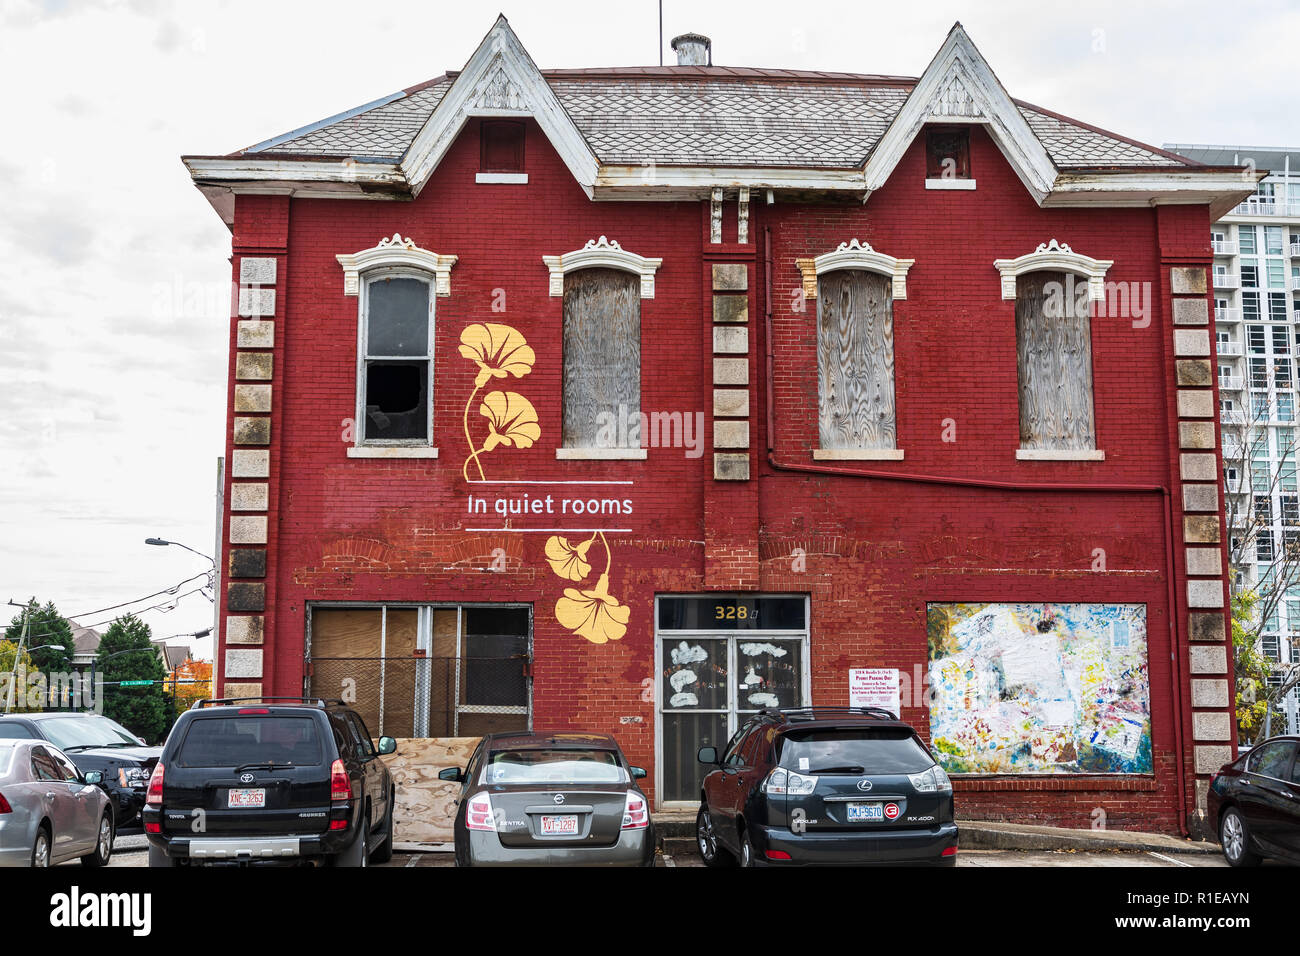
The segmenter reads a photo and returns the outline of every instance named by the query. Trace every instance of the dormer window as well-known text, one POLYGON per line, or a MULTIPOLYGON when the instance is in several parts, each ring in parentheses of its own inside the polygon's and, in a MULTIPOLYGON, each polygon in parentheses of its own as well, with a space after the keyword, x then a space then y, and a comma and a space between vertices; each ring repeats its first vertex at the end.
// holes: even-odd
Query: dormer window
POLYGON ((926 189, 974 189, 976 185, 971 173, 968 127, 927 127, 926 132, 927 167, 926 189))
POLYGON ((480 168, 475 180, 480 183, 528 183, 524 166, 525 123, 514 120, 482 120, 480 127, 480 168))

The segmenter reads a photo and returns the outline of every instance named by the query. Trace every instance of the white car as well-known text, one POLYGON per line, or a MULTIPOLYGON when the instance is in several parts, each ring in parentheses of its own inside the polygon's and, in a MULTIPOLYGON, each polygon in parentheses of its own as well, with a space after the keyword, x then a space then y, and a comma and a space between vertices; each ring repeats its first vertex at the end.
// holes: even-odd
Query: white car
POLYGON ((115 835, 113 813, 108 797, 100 785, 99 772, 81 773, 64 753, 44 740, 0 739, 0 866, 47 867, 77 859, 85 866, 103 867, 110 859, 115 835))

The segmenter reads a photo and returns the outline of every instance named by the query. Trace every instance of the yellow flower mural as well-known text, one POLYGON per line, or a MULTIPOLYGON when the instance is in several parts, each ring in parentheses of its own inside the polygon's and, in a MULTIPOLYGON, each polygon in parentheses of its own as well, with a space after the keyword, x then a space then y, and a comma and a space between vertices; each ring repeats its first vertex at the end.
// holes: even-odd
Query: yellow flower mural
POLYGON ((603 532, 598 531, 590 539, 572 546, 565 537, 553 536, 548 540, 545 551, 548 564, 557 576, 576 582, 583 581, 592 570, 586 555, 598 537, 605 548, 607 561, 605 571, 598 579, 595 588, 588 590, 567 587, 555 607, 556 620, 564 627, 593 643, 600 644, 621 639, 626 632, 632 610, 609 593, 609 575, 613 556, 603 532))
POLYGON ((531 372, 536 360, 534 351, 519 332, 510 326, 493 323, 477 323, 467 326, 461 333, 459 350, 462 356, 475 362, 479 369, 473 389, 465 406, 463 424, 469 452, 461 472, 466 481, 470 481, 469 468, 471 461, 475 465, 480 480, 487 480, 478 457, 500 445, 527 448, 540 438, 541 430, 536 411, 530 401, 519 393, 495 391, 489 394, 480 405, 479 412, 489 423, 489 434, 481 447, 476 448, 469 424, 470 411, 479 390, 493 378, 521 377, 531 372))
POLYGON ((554 573, 567 580, 575 582, 583 581, 592 569, 587 559, 587 555, 595 540, 594 535, 589 539, 576 545, 570 545, 566 537, 554 536, 548 539, 545 550, 546 559, 554 573))

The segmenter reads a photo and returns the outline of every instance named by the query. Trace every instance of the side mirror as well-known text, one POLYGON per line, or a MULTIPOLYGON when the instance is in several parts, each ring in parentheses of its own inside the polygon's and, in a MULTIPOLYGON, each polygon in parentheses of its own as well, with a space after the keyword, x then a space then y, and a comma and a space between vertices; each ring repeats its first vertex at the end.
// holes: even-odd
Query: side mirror
POLYGON ((644 768, 632 766, 630 768, 631 776, 635 779, 641 779, 647 777, 647 772, 644 768))
POLYGON ((99 771, 89 771, 84 774, 84 782, 88 785, 101 785, 103 780, 103 774, 99 771))
POLYGON ((707 765, 715 765, 719 762, 716 747, 703 747, 699 749, 697 757, 699 763, 707 765))
POLYGON ((464 776, 462 768, 456 767, 441 769, 437 775, 440 780, 451 782, 463 782, 464 776))
POLYGON ((389 736, 383 736, 379 739, 378 746, 378 754, 382 756, 396 753, 397 749, 397 743, 395 739, 389 736))

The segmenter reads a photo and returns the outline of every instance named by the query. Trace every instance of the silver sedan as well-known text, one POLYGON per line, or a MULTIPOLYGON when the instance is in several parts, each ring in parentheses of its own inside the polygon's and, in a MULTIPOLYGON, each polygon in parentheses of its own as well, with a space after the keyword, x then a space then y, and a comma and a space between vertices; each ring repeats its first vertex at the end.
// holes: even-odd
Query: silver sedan
POLYGON ((111 855, 115 835, 112 809, 98 772, 80 773, 66 755, 46 741, 8 739, 0 741, 0 866, 47 867, 78 859, 86 866, 105 866, 111 855))

